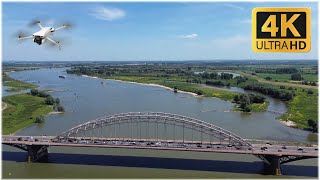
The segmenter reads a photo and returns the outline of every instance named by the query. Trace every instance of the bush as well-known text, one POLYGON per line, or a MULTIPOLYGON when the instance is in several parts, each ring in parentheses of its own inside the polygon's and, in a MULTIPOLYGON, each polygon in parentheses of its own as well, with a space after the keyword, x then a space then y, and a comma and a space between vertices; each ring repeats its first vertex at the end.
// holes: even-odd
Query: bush
POLYGON ((58 98, 56 98, 55 101, 56 104, 60 104, 60 99, 58 98))
POLYGON ((220 81, 208 81, 204 82, 208 85, 212 85, 223 86, 225 85, 223 82, 219 80, 220 81))
POLYGON ((197 90, 194 92, 198 95, 203 95, 203 91, 199 90, 197 90))
POLYGON ((240 103, 240 108, 244 109, 243 110, 248 106, 251 104, 250 96, 247 94, 241 94, 239 98, 240 100, 239 99, 240 103))
POLYGON ((51 96, 49 94, 43 91, 39 91, 38 96, 41 97, 46 97, 51 96))
POLYGON ((40 93, 39 92, 37 89, 33 89, 30 91, 31 95, 36 96, 40 93))
POLYGON ((281 84, 280 89, 286 89, 284 85, 283 87, 281 84))
POLYGON ((54 105, 55 101, 53 97, 52 96, 48 96, 45 100, 45 103, 48 105, 54 105))
POLYGON ((299 73, 295 73, 291 75, 291 80, 295 80, 300 81, 303 79, 301 74, 299 73))
POLYGON ((65 110, 63 106, 61 105, 60 104, 57 108, 58 111, 60 112, 64 112, 65 110))
POLYGON ((249 106, 247 106, 243 108, 243 111, 246 112, 251 112, 251 107, 249 106))
POLYGON ((240 99, 238 95, 235 95, 233 100, 235 101, 233 102, 239 102, 240 99))
POLYGON ((263 96, 259 94, 253 93, 249 93, 250 101, 252 103, 261 103, 265 102, 265 99, 267 99, 263 96))
POLYGON ((308 90, 307 93, 308 94, 312 94, 315 93, 311 90, 308 90))
POLYGON ((312 119, 308 119, 308 124, 312 129, 312 131, 313 133, 318 132, 318 126, 317 122, 313 121, 312 119))
POLYGON ((270 81, 271 79, 272 81, 272 78, 268 76, 268 77, 265 78, 265 79, 270 81))
POLYGON ((37 116, 35 120, 35 123, 43 123, 45 119, 46 118, 42 115, 38 116, 37 116))

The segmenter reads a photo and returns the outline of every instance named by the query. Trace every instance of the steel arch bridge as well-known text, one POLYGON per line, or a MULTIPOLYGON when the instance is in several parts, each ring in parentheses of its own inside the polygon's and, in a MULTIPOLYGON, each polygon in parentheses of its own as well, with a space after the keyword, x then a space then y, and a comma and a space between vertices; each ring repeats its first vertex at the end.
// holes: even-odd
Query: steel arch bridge
POLYGON ((81 124, 68 130, 57 136, 54 140, 58 142, 75 136, 78 134, 95 129, 107 126, 119 124, 130 123, 141 123, 146 122, 159 123, 182 127, 187 129, 191 129, 214 137, 221 141, 225 141, 232 145, 239 147, 245 148, 249 148, 253 149, 253 146, 248 142, 242 138, 220 127, 214 125, 210 123, 193 118, 169 113, 157 112, 129 112, 127 113, 123 113, 107 116, 81 124))
MULTIPOLYGON (((305 152, 297 150, 294 146, 288 146, 288 150, 283 150, 279 151, 279 145, 270 146, 270 150, 266 151, 262 150, 260 144, 253 144, 233 133, 215 125, 210 123, 193 118, 169 113, 157 112, 130 112, 128 113, 121 113, 107 116, 83 123, 68 130, 57 136, 2 136, 2 143, 11 146, 24 150, 28 152, 28 162, 34 162, 48 158, 48 147, 53 146, 78 147, 124 148, 143 149, 178 150, 183 151, 208 152, 247 154, 251 154, 257 157, 263 161, 265 170, 272 174, 281 175, 281 164, 299 160, 318 157, 317 149, 310 147, 306 148, 305 152), (153 139, 145 138, 147 139, 121 138, 112 138, 104 133, 102 138, 95 136, 88 136, 87 132, 93 131, 100 128, 109 128, 116 125, 127 124, 139 123, 141 124, 146 123, 154 123, 158 129, 158 124, 177 126, 183 128, 183 140, 153 139), (185 141, 185 129, 189 129, 196 132, 201 133, 201 141, 185 141), (210 142, 202 142, 202 134, 210 135, 210 142), (220 142, 211 143, 211 137, 217 138, 220 142), (156 142, 154 141, 166 143, 159 146, 150 144, 156 142), (221 149, 216 149, 220 147, 221 145, 221 149)), ((147 129, 149 132, 149 125, 147 129)))

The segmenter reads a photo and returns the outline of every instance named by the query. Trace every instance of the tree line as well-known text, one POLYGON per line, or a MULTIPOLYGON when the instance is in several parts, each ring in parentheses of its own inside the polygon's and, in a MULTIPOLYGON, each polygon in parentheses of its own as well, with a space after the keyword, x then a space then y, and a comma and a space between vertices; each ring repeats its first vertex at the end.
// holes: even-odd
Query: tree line
POLYGON ((275 68, 277 69, 271 68, 263 68, 257 69, 256 68, 255 73, 265 73, 280 74, 290 74, 297 73, 300 71, 297 68, 293 67, 284 67, 282 68, 275 68))
POLYGON ((228 80, 233 79, 233 74, 229 73, 223 73, 223 72, 219 74, 220 73, 214 72, 210 73, 206 72, 202 72, 204 73, 200 73, 197 75, 195 76, 199 76, 204 79, 215 79, 228 80))
POLYGON ((294 92, 282 89, 278 89, 275 87, 271 85, 262 84, 258 83, 250 83, 252 84, 248 84, 243 88, 246 90, 250 90, 262 93, 262 94, 269 95, 275 98, 286 101, 290 101, 294 97, 295 93, 294 92))

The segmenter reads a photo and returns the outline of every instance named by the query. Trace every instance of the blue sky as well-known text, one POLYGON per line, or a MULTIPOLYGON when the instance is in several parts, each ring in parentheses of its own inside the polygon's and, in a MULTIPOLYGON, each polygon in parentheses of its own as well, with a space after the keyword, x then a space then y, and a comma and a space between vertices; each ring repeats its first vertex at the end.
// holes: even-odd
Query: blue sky
POLYGON ((123 2, 115 3, 108 2, 102 3, 82 3, 78 2, 68 3, 59 3, 2 3, 2 26, 3 60, 25 60, 29 61, 50 60, 96 60, 114 61, 121 60, 220 60, 227 59, 231 60, 250 59, 317 59, 318 49, 318 10, 317 3, 289 3, 285 2, 279 3, 249 3, 223 2, 201 3, 185 3, 181 2, 173 3, 127 3, 123 2), (254 53, 251 48, 251 12, 254 7, 310 7, 312 12, 312 50, 308 53, 254 53), (30 40, 22 43, 17 43, 14 36, 17 31, 22 30, 32 33, 37 31, 37 27, 30 28, 26 25, 34 18, 42 20, 44 25, 57 27, 61 21, 71 21, 75 26, 70 30, 62 30, 53 35, 52 39, 66 39, 62 42, 62 50, 40 46, 30 40))

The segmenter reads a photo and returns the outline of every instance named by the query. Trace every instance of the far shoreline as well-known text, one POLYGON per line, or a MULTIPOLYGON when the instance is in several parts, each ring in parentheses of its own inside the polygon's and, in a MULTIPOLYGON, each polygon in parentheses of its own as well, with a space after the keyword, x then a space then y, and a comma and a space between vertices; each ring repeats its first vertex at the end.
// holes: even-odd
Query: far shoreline
MULTIPOLYGON (((109 79, 101 78, 94 76, 82 75, 80 76, 85 77, 97 79, 110 80, 126 83, 136 84, 141 85, 147 86, 160 87, 171 91, 175 91, 172 88, 165 86, 157 84, 149 83, 141 83, 132 81, 128 81, 113 79, 109 79)), ((195 93, 179 90, 178 91, 179 93, 183 93, 192 95, 196 97, 203 97, 203 95, 198 95, 195 93)))

